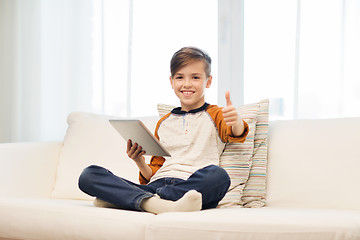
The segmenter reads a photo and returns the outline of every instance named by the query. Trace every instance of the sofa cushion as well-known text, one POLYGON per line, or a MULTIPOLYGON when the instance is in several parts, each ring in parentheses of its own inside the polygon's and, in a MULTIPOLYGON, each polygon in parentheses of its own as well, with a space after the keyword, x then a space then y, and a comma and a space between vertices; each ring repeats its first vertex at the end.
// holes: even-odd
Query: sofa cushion
POLYGON ((105 239, 134 239, 141 240, 145 239, 146 229, 147 224, 152 221, 155 215, 149 213, 99 208, 93 206, 91 201, 75 200, 43 199, 8 199, 0 198, 0 239, 41 239, 45 240, 50 239, 105 239))
MULTIPOLYGON (((242 117, 249 125, 249 133, 244 143, 230 143, 226 144, 223 154, 220 156, 220 160, 219 165, 226 170, 229 175, 231 180, 231 184, 229 190, 222 200, 219 204, 219 207, 227 207, 234 206, 242 204, 241 197, 245 184, 249 177, 249 174, 252 162, 251 161, 253 155, 255 127, 260 105, 257 103, 252 104, 244 105, 238 107, 239 113, 242 117)), ((164 116, 172 110, 176 106, 163 104, 158 104, 158 110, 160 117, 164 116)))
MULTIPOLYGON (((78 179, 83 169, 91 164, 99 165, 108 169, 114 173, 114 174, 134 182, 138 183, 138 169, 136 165, 126 154, 126 142, 111 125, 108 120, 110 117, 87 113, 75 112, 68 115, 68 128, 64 140, 64 145, 60 156, 55 187, 53 193, 53 198, 78 199, 92 199, 78 189, 78 179)), ((152 121, 146 118, 142 118, 143 122, 151 128, 156 123, 157 117, 152 121)))
POLYGON ((243 208, 239 208, 233 209, 229 208, 205 210, 200 212, 184 213, 167 213, 158 215, 149 224, 147 232, 147 240, 181 240, 185 239, 190 240, 205 239, 209 240, 224 239, 280 240, 299 239, 328 240, 355 240, 360 239, 360 214, 356 211, 347 211, 311 209, 287 209, 267 208, 266 207, 253 209, 243 208))
POLYGON ((347 208, 360 210, 360 173, 359 175, 360 163, 359 139, 360 133, 360 118, 344 118, 342 119, 302 120, 280 121, 275 121, 271 123, 269 134, 268 194, 266 203, 270 206, 295 207, 347 208))

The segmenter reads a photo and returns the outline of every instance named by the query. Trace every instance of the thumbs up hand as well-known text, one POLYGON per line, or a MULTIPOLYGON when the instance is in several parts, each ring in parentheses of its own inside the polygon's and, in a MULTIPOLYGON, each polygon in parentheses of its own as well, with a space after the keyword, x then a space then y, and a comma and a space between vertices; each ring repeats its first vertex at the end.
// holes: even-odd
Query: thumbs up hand
POLYGON ((239 122, 237 111, 235 107, 232 104, 230 97, 230 93, 228 90, 225 94, 226 102, 226 107, 223 108, 223 114, 224 120, 228 126, 233 126, 238 124, 239 122))
POLYGON ((230 93, 228 90, 225 94, 226 102, 226 107, 225 107, 222 109, 223 115, 224 120, 227 125, 232 127, 232 132, 234 136, 239 136, 243 133, 244 129, 244 125, 241 117, 238 113, 236 109, 233 105, 230 98, 230 93))
POLYGON ((227 106, 231 106, 232 104, 230 97, 230 93, 228 90, 225 94, 226 102, 227 106))

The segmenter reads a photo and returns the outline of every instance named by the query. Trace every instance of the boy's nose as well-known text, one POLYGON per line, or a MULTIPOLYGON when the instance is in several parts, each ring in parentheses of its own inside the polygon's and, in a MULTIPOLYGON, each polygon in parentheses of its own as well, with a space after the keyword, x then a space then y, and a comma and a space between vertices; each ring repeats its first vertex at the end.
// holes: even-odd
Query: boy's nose
POLYGON ((191 84, 191 79, 186 78, 184 83, 184 87, 185 86, 191 87, 192 83, 191 84))

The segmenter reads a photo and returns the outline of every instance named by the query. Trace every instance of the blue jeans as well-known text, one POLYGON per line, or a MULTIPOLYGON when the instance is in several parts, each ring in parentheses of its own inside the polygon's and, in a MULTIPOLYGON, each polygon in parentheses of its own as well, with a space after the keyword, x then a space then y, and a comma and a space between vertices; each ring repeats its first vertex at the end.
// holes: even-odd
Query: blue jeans
POLYGON ((156 193, 163 199, 175 201, 181 198, 187 192, 191 190, 196 190, 202 194, 202 209, 216 208, 219 202, 225 195, 230 185, 230 179, 226 171, 220 167, 214 165, 210 165, 197 171, 186 180, 175 178, 165 178, 159 179, 146 185, 137 184, 112 174, 108 169, 93 165, 84 169, 79 178, 79 188, 86 194, 116 205, 122 209, 128 210, 143 211, 140 206, 143 199, 152 197, 156 193))

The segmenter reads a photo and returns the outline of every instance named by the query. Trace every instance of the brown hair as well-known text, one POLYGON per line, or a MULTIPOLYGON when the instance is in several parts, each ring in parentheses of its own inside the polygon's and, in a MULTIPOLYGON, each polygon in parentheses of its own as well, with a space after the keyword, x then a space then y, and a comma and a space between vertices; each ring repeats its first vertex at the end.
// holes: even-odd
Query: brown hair
POLYGON ((200 49, 195 47, 184 47, 177 51, 172 57, 170 64, 171 77, 173 77, 176 73, 178 71, 182 68, 191 63, 195 61, 203 61, 205 65, 205 72, 207 77, 209 77, 211 73, 211 59, 209 55, 207 53, 200 49))

